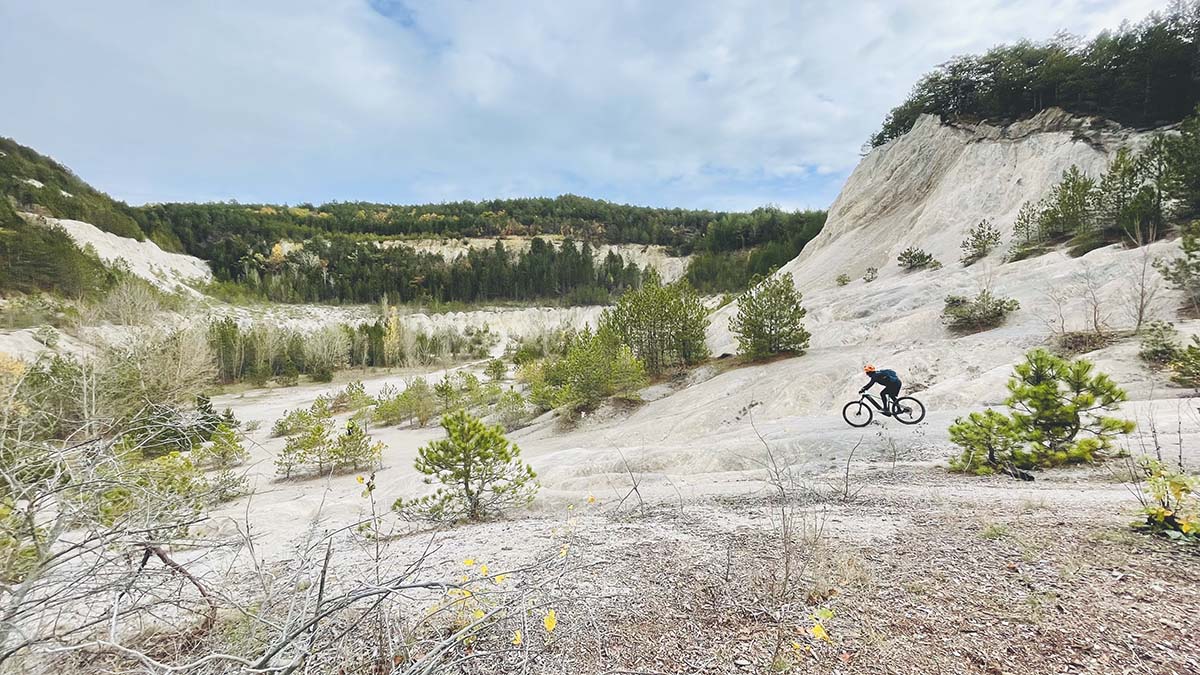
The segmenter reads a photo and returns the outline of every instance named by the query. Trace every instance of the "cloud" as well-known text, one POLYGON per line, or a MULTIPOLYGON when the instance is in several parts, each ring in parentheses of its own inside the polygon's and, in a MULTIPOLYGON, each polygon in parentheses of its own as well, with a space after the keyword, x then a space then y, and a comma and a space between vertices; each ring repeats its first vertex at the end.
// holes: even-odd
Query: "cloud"
POLYGON ((1148 0, 906 0, 845 3, 781 0, 770 2, 473 2, 466 0, 260 0, 255 2, 43 0, 0 4, 0 68, 12 100, 0 109, 0 132, 54 156, 101 189, 132 202, 230 199, 294 203, 359 199, 419 202, 574 192, 617 201, 686 207, 749 208, 768 202, 791 208, 827 206, 858 159, 862 143, 922 73, 951 56, 1023 37, 1042 39, 1062 29, 1087 35, 1163 6, 1148 0))

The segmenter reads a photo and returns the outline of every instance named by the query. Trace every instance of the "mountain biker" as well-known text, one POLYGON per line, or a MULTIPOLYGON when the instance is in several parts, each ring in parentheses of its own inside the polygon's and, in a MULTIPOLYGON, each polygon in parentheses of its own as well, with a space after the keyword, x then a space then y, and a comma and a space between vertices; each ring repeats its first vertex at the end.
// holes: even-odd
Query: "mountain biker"
POLYGON ((882 415, 891 415, 902 385, 901 380, 894 371, 889 369, 877 370, 874 365, 869 364, 864 366, 863 371, 870 377, 870 381, 867 385, 860 389, 859 394, 864 393, 871 387, 876 384, 882 385, 881 399, 883 407, 882 415))

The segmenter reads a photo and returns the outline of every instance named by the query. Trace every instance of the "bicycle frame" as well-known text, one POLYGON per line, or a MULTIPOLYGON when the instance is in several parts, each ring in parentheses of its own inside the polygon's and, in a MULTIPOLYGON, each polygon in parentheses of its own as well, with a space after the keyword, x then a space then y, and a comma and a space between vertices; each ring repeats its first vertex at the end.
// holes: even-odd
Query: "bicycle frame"
POLYGON ((861 400, 865 400, 871 404, 875 409, 882 412, 885 410, 883 406, 881 401, 877 401, 870 393, 861 393, 861 400))

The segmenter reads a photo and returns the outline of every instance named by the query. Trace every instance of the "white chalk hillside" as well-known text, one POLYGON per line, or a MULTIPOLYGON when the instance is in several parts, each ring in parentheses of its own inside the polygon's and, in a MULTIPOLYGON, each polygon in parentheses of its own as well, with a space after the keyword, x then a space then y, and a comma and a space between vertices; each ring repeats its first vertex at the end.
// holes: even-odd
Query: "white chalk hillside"
MULTIPOLYGON (((814 324, 852 319, 842 330, 817 332, 816 345, 856 342, 870 335, 889 341, 902 336, 917 339, 941 335, 935 317, 947 292, 976 290, 985 281, 1019 299, 1024 307, 1037 308, 1047 284, 1087 268, 1112 278, 1122 257, 1115 251, 1101 251, 1075 261, 1057 254, 1018 264, 999 264, 1010 243, 1013 222, 1023 202, 1043 198, 1072 164, 1095 178, 1104 171, 1116 150, 1124 146, 1136 148, 1145 142, 1146 135, 1069 115, 1052 108, 1027 121, 1006 126, 942 124, 935 116, 923 115, 908 134, 870 152, 855 169, 832 206, 824 229, 798 256, 777 273, 790 274, 806 298, 814 324), (986 218, 1005 235, 1001 246, 986 259, 966 271, 957 263, 967 231, 986 218), (912 245, 924 249, 946 266, 940 271, 909 274, 895 263, 899 253, 912 245), (879 280, 864 288, 861 279, 868 267, 879 268, 879 280), (843 273, 856 280, 851 286, 839 289, 834 280, 843 273)), ((737 347, 726 326, 736 307, 732 305, 714 317, 709 339, 715 353, 731 352, 737 347)))
POLYGON ((101 260, 108 264, 126 266, 130 272, 169 292, 182 289, 186 292, 196 293, 185 283, 189 281, 208 281, 213 277, 207 262, 193 256, 164 251, 156 244, 149 240, 140 241, 106 232, 86 222, 53 218, 29 213, 21 213, 29 222, 41 226, 62 228, 81 248, 90 246, 101 260))

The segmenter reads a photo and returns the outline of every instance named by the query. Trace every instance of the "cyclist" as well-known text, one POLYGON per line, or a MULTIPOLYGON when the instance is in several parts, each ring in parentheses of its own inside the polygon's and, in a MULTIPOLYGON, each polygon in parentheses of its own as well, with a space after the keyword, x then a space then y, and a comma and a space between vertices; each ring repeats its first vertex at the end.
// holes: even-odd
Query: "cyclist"
POLYGON ((891 416, 895 406, 894 404, 898 397, 902 384, 901 380, 894 371, 889 369, 877 370, 874 365, 869 364, 864 366, 863 371, 870 377, 870 381, 867 385, 860 389, 859 394, 864 393, 872 386, 876 384, 882 385, 881 399, 883 407, 882 414, 891 416))

